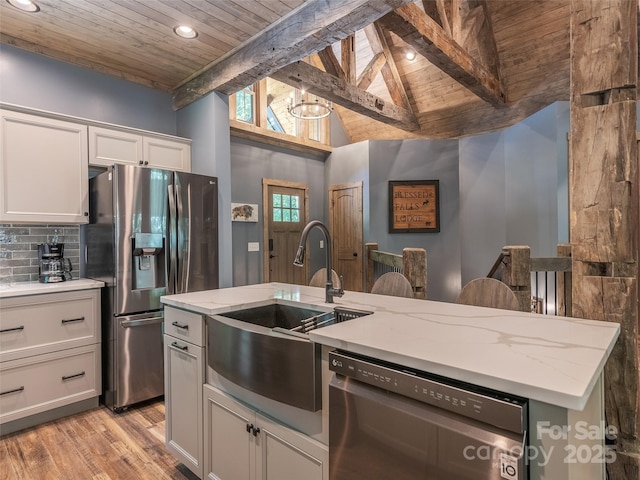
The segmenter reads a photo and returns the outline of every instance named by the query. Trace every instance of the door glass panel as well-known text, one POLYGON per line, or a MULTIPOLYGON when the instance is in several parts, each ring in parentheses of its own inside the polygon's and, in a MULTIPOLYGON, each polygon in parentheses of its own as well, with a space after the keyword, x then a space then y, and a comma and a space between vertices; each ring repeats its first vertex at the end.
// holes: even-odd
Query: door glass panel
POLYGON ((272 198, 273 210, 273 221, 278 222, 300 222, 300 198, 298 195, 278 194, 273 194, 272 198))

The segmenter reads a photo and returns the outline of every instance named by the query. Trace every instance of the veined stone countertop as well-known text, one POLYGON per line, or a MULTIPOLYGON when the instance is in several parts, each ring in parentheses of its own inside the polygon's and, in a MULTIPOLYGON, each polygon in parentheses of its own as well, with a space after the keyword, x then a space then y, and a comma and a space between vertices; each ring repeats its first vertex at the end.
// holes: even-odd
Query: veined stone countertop
POLYGON ((311 331, 309 337, 314 342, 524 397, 571 409, 582 410, 587 401, 619 334, 619 325, 612 323, 469 306, 448 303, 360 293, 348 291, 333 304, 324 303, 324 288, 274 283, 269 283, 167 296, 160 299, 164 304, 208 315, 275 302, 285 303, 296 302, 323 310, 339 306, 371 311, 369 315, 311 331))
POLYGON ((65 292, 70 291, 100 288, 104 286, 104 282, 90 279, 83 278, 79 279, 75 279, 62 282, 52 283, 26 282, 22 282, 6 285, 0 285, 0 299, 22 296, 65 292))

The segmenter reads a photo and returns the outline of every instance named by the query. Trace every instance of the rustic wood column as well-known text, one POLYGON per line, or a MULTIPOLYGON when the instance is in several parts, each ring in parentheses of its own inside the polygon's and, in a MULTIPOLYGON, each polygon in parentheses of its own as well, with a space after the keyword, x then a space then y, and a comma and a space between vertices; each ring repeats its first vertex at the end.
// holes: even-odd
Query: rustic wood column
POLYGON ((502 277, 502 282, 508 285, 515 294, 518 300, 520 306, 520 310, 526 312, 531 312, 531 250, 529 246, 503 246, 502 251, 505 255, 505 266, 502 277))
POLYGON ((572 247, 573 299, 573 316, 620 323, 621 335, 605 368, 605 412, 608 423, 618 429, 616 447, 617 461, 607 464, 608 480, 635 480, 639 478, 640 442, 638 438, 638 253, 639 226, 638 163, 636 136, 637 56, 637 0, 571 0, 571 43, 570 234, 572 247))
POLYGON ((365 257, 367 261, 366 265, 365 274, 365 292, 370 293, 373 286, 374 280, 374 262, 371 257, 371 251, 378 249, 378 243, 365 243, 365 257))
MULTIPOLYGON (((557 285, 556 287, 558 303, 556 309, 559 315, 572 316, 572 271, 565 271, 557 273, 557 285)), ((571 257, 571 244, 557 244, 557 253, 558 257, 571 257)))
POLYGON ((403 248, 403 273, 412 286, 414 294, 414 298, 419 299, 426 299, 427 289, 427 261, 426 250, 421 248, 403 248))

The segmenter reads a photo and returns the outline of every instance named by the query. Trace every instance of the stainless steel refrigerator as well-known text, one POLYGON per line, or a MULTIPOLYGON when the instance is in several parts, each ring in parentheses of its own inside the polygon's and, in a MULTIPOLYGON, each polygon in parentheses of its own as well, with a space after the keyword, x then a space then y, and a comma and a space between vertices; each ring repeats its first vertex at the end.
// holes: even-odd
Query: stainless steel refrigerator
POLYGON ((117 411, 132 404, 163 395, 163 311, 160 297, 167 294, 182 293, 218 288, 218 231, 217 178, 207 176, 125 165, 116 165, 90 180, 90 221, 86 231, 86 276, 106 282, 102 297, 103 397, 105 405, 117 411))

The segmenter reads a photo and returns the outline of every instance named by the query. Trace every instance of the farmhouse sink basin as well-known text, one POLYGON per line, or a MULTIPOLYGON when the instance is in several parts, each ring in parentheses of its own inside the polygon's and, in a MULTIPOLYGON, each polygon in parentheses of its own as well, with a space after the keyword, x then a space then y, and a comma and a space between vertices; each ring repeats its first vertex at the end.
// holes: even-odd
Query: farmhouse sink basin
POLYGON ((293 302, 283 303, 275 302, 271 304, 237 310, 209 316, 206 320, 208 340, 207 345, 207 364, 224 378, 248 390, 274 400, 306 410, 314 412, 321 409, 321 373, 320 346, 310 341, 306 333, 311 329, 333 323, 336 317, 350 319, 370 312, 347 312, 335 310, 325 311, 312 309, 305 305, 298 305, 293 302))
POLYGON ((329 323, 333 321, 334 317, 333 311, 325 312, 318 310, 311 309, 305 306, 296 306, 288 304, 272 303, 271 304, 228 312, 219 315, 221 316, 250 323, 255 325, 273 329, 304 332, 318 326, 318 323, 323 322, 329 323))

